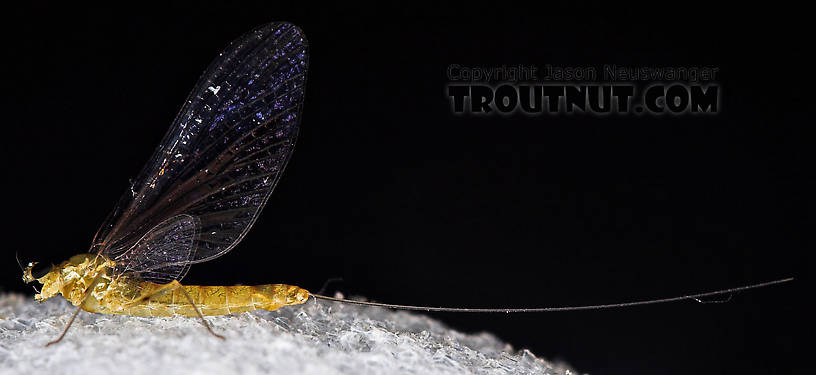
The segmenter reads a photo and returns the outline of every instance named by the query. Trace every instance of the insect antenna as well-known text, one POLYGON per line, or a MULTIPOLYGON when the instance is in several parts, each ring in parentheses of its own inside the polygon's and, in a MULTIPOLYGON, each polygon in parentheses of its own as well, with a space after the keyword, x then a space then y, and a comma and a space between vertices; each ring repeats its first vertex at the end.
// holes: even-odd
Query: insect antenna
POLYGON ((16 260, 22 271, 25 271, 25 267, 23 266, 21 260, 20 262, 19 254, 19 250, 15 250, 15 256, 16 260))
POLYGON ((694 300, 701 303, 718 302, 726 302, 731 299, 719 301, 704 301, 700 299, 727 294, 731 295, 748 290, 761 288, 793 281, 793 277, 715 291, 674 297, 609 304, 553 307, 521 308, 465 308, 421 306, 403 305, 351 300, 325 296, 317 294, 311 294, 317 299, 359 305, 380 307, 392 309, 403 310, 437 312, 476 313, 532 313, 607 309, 629 307, 665 303, 687 300, 694 300))

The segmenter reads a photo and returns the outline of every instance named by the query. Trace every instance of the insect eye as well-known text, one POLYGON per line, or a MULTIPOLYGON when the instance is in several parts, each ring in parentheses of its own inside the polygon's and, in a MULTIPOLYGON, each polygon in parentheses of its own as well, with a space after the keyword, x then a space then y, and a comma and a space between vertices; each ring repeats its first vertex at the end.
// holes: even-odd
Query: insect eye
POLYGON ((35 264, 31 270, 31 274, 34 279, 38 279, 41 278, 51 271, 53 267, 53 265, 49 264, 35 264))

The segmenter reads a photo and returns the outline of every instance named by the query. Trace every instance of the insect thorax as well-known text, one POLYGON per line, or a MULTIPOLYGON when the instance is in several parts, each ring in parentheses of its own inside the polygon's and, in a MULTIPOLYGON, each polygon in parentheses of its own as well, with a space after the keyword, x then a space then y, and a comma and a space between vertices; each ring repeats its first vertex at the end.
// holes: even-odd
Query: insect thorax
POLYGON ((75 305, 79 304, 85 291, 94 283, 98 283, 91 293, 97 294, 105 292, 111 280, 110 275, 116 263, 103 256, 94 254, 87 253, 76 255, 56 266, 48 274, 36 280, 42 284, 42 288, 39 294, 35 295, 35 300, 42 301, 61 293, 65 298, 75 305))

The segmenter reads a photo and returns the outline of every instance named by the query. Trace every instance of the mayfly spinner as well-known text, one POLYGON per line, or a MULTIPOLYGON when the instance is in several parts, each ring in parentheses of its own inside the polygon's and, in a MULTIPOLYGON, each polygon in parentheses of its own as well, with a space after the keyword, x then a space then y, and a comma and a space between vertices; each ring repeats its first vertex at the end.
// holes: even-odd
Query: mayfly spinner
POLYGON ((305 302, 311 297, 350 303, 361 303, 394 308, 435 311, 484 312, 537 312, 616 307, 691 299, 733 292, 784 282, 790 279, 714 292, 656 300, 610 305, 525 309, 490 309, 438 308, 381 304, 345 300, 316 295, 296 286, 277 284, 254 286, 192 286, 179 284, 192 264, 208 261, 223 255, 235 247, 250 229, 270 196, 293 152, 300 122, 308 64, 307 43, 300 29, 288 23, 271 23, 250 32, 232 42, 211 64, 199 80, 159 146, 97 232, 88 253, 76 255, 56 266, 41 267, 32 261, 24 270, 23 280, 28 283, 36 281, 43 285, 35 299, 42 301, 59 294, 78 307, 61 335, 52 344, 63 338, 81 309, 92 312, 141 316, 198 316, 213 335, 223 338, 212 331, 203 316, 228 314, 259 309, 272 310, 305 302))

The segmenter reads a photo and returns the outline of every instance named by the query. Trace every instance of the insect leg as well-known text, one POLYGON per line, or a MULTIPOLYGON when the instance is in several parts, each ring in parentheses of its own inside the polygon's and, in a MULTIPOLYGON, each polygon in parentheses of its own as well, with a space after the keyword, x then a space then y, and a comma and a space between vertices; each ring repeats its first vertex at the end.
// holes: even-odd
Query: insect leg
POLYGON ((101 275, 97 275, 89 286, 85 290, 79 304, 72 315, 68 323, 59 337, 55 340, 50 342, 45 345, 47 347, 53 344, 60 342, 65 336, 75 320, 79 312, 90 294, 90 292, 96 285, 101 275))
POLYGON ((204 325, 211 334, 223 340, 226 340, 223 336, 216 334, 211 328, 190 296, 184 288, 181 288, 181 284, 174 280, 173 282, 176 283, 181 290, 188 301, 192 306, 201 320, 204 325))
POLYGON ((176 289, 182 285, 175 280, 171 282, 166 284, 165 284, 149 293, 143 295, 126 304, 125 307, 131 307, 138 304, 150 299, 154 297, 176 289))
MULTIPOLYGON (((82 302, 75 310, 70 319, 67 325, 64 329, 60 336, 56 339, 52 341, 47 343, 45 346, 47 347, 53 344, 55 344, 59 342, 63 339, 67 332, 69 328, 70 328, 82 307, 82 302)), ((84 303, 84 298, 83 301, 84 303)))
POLYGON ((199 309, 190 296, 180 283, 176 280, 174 280, 169 283, 162 286, 151 293, 142 296, 127 305, 130 306, 143 301, 148 300, 154 296, 179 289, 181 290, 183 294, 191 305, 207 330, 213 335, 223 340, 226 338, 214 332, 201 313, 199 309))

